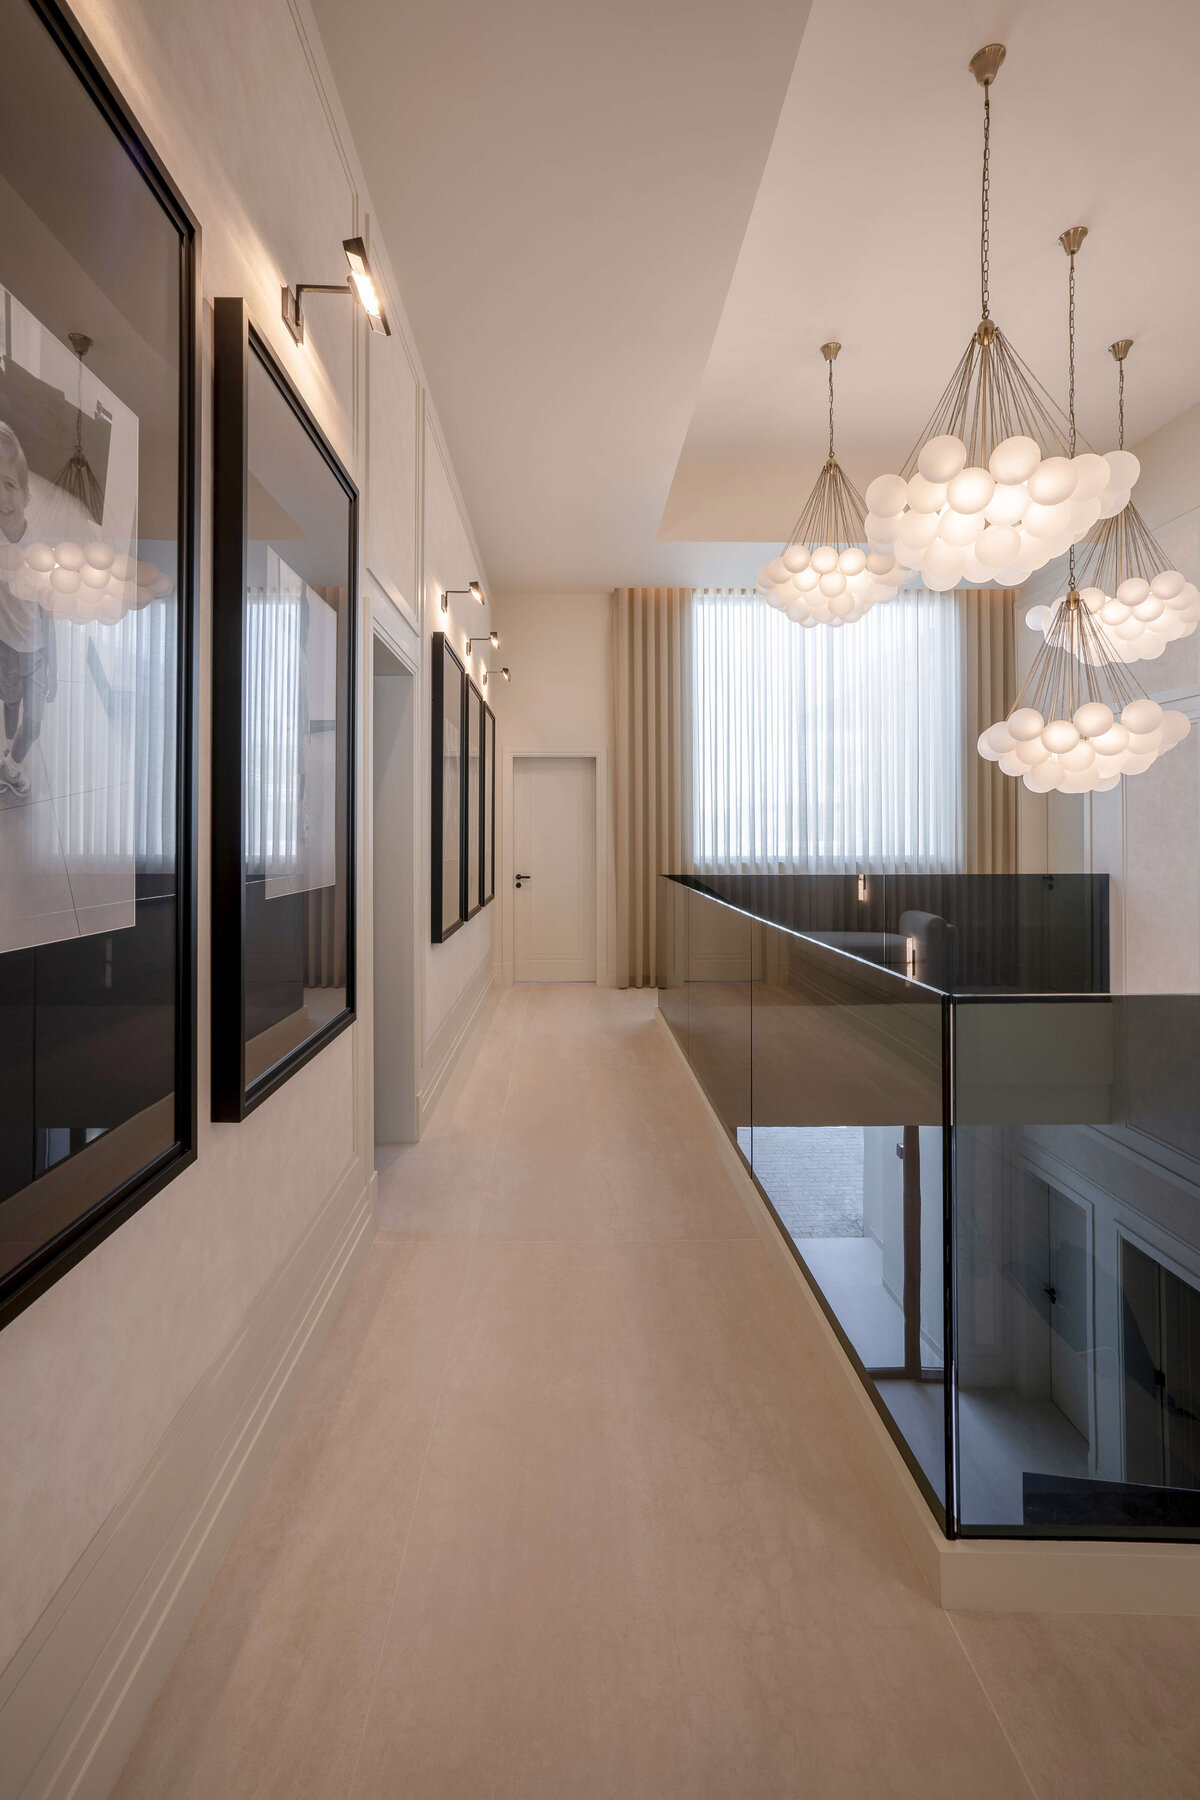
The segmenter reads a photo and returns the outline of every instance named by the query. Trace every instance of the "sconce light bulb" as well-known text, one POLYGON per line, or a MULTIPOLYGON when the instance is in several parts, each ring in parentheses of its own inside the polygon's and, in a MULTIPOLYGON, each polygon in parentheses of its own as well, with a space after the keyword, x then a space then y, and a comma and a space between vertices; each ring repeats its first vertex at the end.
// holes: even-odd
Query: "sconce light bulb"
POLYGON ((477 579, 469 582, 469 591, 481 604, 485 603, 483 591, 481 585, 477 579))
POLYGON ((493 648, 498 648, 500 645, 500 635, 496 632, 490 632, 490 642, 493 648))

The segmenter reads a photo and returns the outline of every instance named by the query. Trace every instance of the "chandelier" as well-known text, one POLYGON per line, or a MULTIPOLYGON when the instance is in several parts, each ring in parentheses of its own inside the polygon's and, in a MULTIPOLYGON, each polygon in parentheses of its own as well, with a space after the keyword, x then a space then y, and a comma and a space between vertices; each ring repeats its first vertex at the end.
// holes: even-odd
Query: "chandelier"
POLYGON ((976 53, 968 66, 984 92, 980 262, 981 320, 902 472, 880 475, 867 487, 867 536, 871 551, 891 554, 933 591, 947 591, 962 581, 974 586, 1016 586, 1080 539, 1098 519, 1121 510, 1140 469, 1136 459, 1124 451, 1073 456, 1062 413, 990 315, 990 88, 1006 54, 1004 45, 991 44, 976 53))
MULTIPOLYGON (((1124 662, 1160 657, 1169 642, 1193 634, 1200 619, 1200 590, 1179 571, 1168 566, 1168 559, 1132 500, 1119 513, 1098 523, 1084 540, 1079 552, 1081 602, 1104 624, 1110 652, 1124 662)), ((1124 447, 1124 363, 1133 340, 1122 338, 1108 347, 1118 367, 1119 445, 1124 447)), ((1047 606, 1033 606, 1026 616, 1026 624, 1048 635, 1062 600, 1047 606)))
MULTIPOLYGON (((1113 650, 1104 625, 1099 623, 1077 589, 1075 545, 1069 547, 1068 591, 1053 610, 1041 648, 1007 718, 986 728, 977 742, 980 753, 1035 793, 1107 791, 1116 787, 1122 776, 1144 772, 1162 754, 1187 737, 1191 723, 1182 711, 1166 710, 1143 693, 1113 650)), ((1069 398, 1068 445, 1073 457, 1076 443, 1074 362, 1075 256, 1086 234, 1086 227, 1073 227, 1059 238, 1069 260, 1069 398)))
POLYGON ((866 540, 864 501, 838 462, 834 447, 834 362, 842 346, 834 340, 820 347, 828 368, 829 434, 827 458, 783 552, 758 571, 757 588, 768 604, 784 612, 795 623, 808 627, 824 624, 839 626, 859 620, 873 605, 893 599, 906 572, 892 555, 862 548, 866 540))

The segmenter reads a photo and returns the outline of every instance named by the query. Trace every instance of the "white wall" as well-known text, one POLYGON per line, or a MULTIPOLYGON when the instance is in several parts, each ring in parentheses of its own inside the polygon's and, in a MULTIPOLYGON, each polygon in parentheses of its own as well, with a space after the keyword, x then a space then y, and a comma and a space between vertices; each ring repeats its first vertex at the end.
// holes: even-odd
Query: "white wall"
POLYGON ((509 665, 512 682, 492 681, 486 695, 496 714, 500 779, 497 802, 497 895, 501 905, 495 949, 500 980, 513 981, 512 759, 523 754, 594 754, 597 759, 597 804, 600 818, 602 851, 597 870, 599 912, 606 924, 596 973, 601 986, 614 981, 615 893, 612 845, 611 769, 613 720, 611 654, 612 595, 607 592, 526 595, 502 594, 496 600, 496 625, 501 635, 500 650, 492 653, 492 665, 509 665))
MULTIPOLYGON (((370 771, 364 760, 359 776, 359 1021, 240 1125, 211 1125, 208 1115, 211 328, 213 296, 240 293, 364 492, 359 744, 370 745, 372 621, 417 673, 421 697, 414 813, 421 822, 412 910, 418 922, 417 1081, 424 1094, 446 1078, 466 1024, 492 975, 492 908, 443 948, 428 945, 428 678, 421 654, 433 625, 421 600, 433 581, 485 576, 444 450, 384 245, 370 245, 389 297, 394 337, 371 340, 357 308, 336 298, 311 297, 306 347, 294 346, 279 316, 283 282, 337 280, 343 237, 371 231, 370 209, 345 120, 304 0, 204 0, 77 0, 76 13, 202 225, 203 437, 201 451, 199 958, 199 1159, 0 1334, 0 1698, 0 1770, 14 1730, 32 1755, 29 1731, 59 1729, 58 1717, 31 1724, 39 1705, 65 1707, 72 1698, 61 1672, 44 1694, 30 1691, 54 1631, 83 1644, 79 1596, 112 1533, 178 1450, 177 1427, 213 1401, 215 1371, 236 1368, 249 1395, 258 1376, 246 1345, 272 1345, 267 1304, 286 1309, 326 1273, 302 1259, 361 1216, 361 1249, 373 1228, 372 1169, 370 771)), ((124 1549, 123 1606, 177 1524, 156 1518, 124 1549)), ((119 1621, 103 1615, 109 1596, 86 1620, 100 1646, 119 1621)), ((0 1794, 20 1775, 9 1753, 0 1794)), ((332 1315, 314 1313, 313 1340, 332 1315)))

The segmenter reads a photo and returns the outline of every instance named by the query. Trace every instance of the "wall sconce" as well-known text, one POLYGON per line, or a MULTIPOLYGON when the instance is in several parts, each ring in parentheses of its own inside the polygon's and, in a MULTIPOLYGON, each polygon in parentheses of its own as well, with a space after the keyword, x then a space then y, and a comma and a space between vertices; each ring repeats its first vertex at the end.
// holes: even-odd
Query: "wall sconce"
POLYGON ((488 643, 493 648, 500 648, 500 635, 496 631, 480 636, 467 636, 467 654, 471 655, 475 643, 488 643))
POLYGON ((868 898, 867 876, 860 872, 857 879, 858 887, 858 898, 860 902, 866 902, 868 898))
POLYGON ((448 611, 448 601, 451 596, 469 594, 482 604, 486 604, 485 597, 480 583, 477 578, 468 583, 468 588, 464 590, 443 590, 441 597, 441 606, 443 611, 448 611))
POLYGON ((506 682, 510 682, 510 669, 506 666, 499 669, 485 670, 482 673, 482 685, 486 687, 488 681, 489 675, 501 675, 506 682))
POLYGON ((342 241, 349 268, 346 283, 333 285, 302 283, 293 288, 286 286, 282 289, 282 316, 296 343, 301 346, 306 339, 301 297, 306 293, 340 294, 357 297, 363 307, 372 332, 390 336, 390 330, 367 258, 364 241, 360 236, 342 241))
POLYGON ((910 936, 906 938, 906 975, 908 979, 917 979, 917 965, 918 945, 915 937, 910 936))

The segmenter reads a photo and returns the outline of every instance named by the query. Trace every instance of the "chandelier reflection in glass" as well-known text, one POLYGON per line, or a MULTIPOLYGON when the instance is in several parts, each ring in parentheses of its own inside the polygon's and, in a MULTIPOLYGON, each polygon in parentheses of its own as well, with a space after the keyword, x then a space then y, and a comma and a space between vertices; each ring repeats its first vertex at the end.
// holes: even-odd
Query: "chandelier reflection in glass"
POLYGON ((867 536, 872 551, 892 554, 933 591, 947 591, 963 581, 972 586, 1016 586, 1081 538, 1099 518, 1113 515, 1123 507, 1140 470, 1136 458, 1123 451, 1072 455, 1062 413, 990 315, 990 88, 1005 57, 1005 46, 992 43, 975 54, 969 68, 985 92, 980 249, 981 320, 903 471, 879 476, 867 488, 867 536))
POLYGON ((768 604, 784 612, 795 623, 808 627, 824 624, 836 627, 857 621, 874 605, 893 599, 906 572, 892 555, 866 549, 865 502, 838 462, 834 447, 834 393, 833 364, 842 346, 834 340, 820 346, 828 368, 829 404, 829 437, 827 457, 813 489, 782 553, 758 571, 757 587, 768 604))
MULTIPOLYGON (((1200 621, 1200 589, 1172 566, 1132 500, 1119 513, 1096 524, 1078 551, 1080 601, 1103 623, 1110 654, 1125 662, 1161 657, 1168 643, 1192 634, 1200 621)), ((1122 338, 1108 347, 1118 366, 1119 444, 1124 445, 1124 363, 1133 340, 1122 338)), ((1026 624, 1048 635, 1062 600, 1047 606, 1035 606, 1026 614, 1026 624)))

